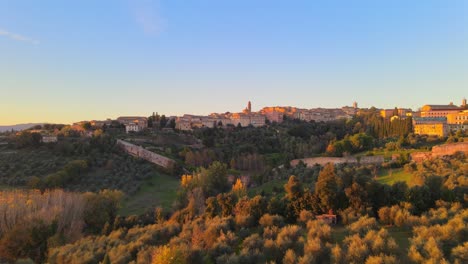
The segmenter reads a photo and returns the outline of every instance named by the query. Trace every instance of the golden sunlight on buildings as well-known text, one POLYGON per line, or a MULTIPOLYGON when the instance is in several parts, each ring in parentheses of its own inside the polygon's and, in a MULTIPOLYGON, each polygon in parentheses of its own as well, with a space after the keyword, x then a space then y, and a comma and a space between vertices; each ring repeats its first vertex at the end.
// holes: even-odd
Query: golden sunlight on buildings
POLYGON ((426 135, 433 135, 443 137, 447 136, 450 130, 445 117, 432 117, 430 118, 414 118, 413 120, 414 132, 415 134, 426 135))
POLYGON ((443 136, 447 136, 451 131, 464 130, 468 129, 468 113, 466 99, 463 99, 461 106, 457 106, 452 103, 448 105, 425 105, 421 108, 420 117, 413 117, 414 134, 421 134, 443 136))

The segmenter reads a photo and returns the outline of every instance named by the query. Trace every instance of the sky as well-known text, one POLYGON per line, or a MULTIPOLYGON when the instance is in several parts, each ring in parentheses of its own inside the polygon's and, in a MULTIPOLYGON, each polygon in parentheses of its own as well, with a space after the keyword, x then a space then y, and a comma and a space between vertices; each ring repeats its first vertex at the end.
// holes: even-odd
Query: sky
POLYGON ((0 125, 35 122, 71 123, 75 121, 112 118, 124 115, 149 115, 154 112, 167 115, 198 114, 241 111, 250 99, 254 111, 266 106, 293 106, 305 108, 350 106, 355 100, 362 107, 392 108, 396 106, 416 109, 425 104, 459 104, 468 94, 468 1, 461 0, 381 1, 351 1, 199 0, 82 0, 78 1, 48 0, 0 0, 0 125))

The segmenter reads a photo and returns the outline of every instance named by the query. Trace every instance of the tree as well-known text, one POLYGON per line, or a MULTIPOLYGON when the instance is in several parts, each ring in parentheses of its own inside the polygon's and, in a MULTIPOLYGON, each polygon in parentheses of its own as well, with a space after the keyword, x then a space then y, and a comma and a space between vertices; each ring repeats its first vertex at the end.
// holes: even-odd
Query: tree
POLYGON ((175 119, 171 118, 173 119, 170 119, 168 126, 170 128, 175 129, 176 125, 176 123, 175 119))
POLYGON ((159 247, 154 251, 153 256, 152 263, 155 264, 180 264, 187 263, 187 262, 182 254, 182 253, 177 247, 164 245, 159 247))
POLYGON ((113 223, 117 215, 117 212, 120 206, 120 202, 124 193, 114 190, 104 190, 98 193, 85 193, 86 205, 84 211, 84 219, 88 229, 92 232, 99 233, 106 223, 106 222, 113 223))
POLYGON ((236 194, 237 197, 242 197, 246 195, 246 188, 244 184, 242 183, 241 179, 237 179, 235 183, 232 188, 233 193, 236 194))
POLYGON ((198 175, 198 179, 200 183, 202 189, 206 196, 212 196, 222 192, 229 191, 230 187, 227 176, 227 165, 218 161, 214 161, 207 169, 202 168, 198 175))
POLYGON ((321 206, 323 211, 326 212, 330 209, 336 209, 337 201, 336 202, 338 187, 338 181, 337 177, 335 173, 335 168, 332 163, 328 163, 322 170, 319 174, 317 182, 315 186, 315 194, 319 197, 321 206))
POLYGON ((168 121, 165 115, 162 115, 159 122, 161 128, 167 127, 166 126, 166 125, 168 121))
POLYGON ((86 122, 82 124, 83 129, 88 130, 90 130, 92 126, 90 122, 86 122))
POLYGON ((367 206, 367 194, 366 190, 357 183, 355 181, 351 186, 345 189, 345 192, 346 196, 349 200, 350 205, 353 209, 357 210, 368 207, 367 206))
POLYGON ((35 132, 31 133, 27 131, 23 131, 25 132, 22 132, 15 138, 17 147, 19 148, 30 147, 36 147, 40 145, 42 137, 40 134, 35 132))
POLYGON ((415 214, 420 214, 428 209, 431 203, 431 194, 429 189, 427 186, 423 185, 424 186, 414 186, 408 190, 407 195, 407 201, 411 203, 414 206, 415 214))
POLYGON ((292 174, 289 178, 288 182, 284 185, 284 188, 286 192, 286 197, 290 200, 294 200, 298 199, 302 196, 303 188, 302 190, 302 185, 298 178, 292 174))

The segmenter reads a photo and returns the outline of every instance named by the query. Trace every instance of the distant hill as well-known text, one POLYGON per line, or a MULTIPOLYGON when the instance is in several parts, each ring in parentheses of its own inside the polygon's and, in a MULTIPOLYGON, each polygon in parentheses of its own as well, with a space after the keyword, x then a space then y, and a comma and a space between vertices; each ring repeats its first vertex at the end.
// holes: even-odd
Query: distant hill
POLYGON ((15 131, 19 131, 30 128, 36 125, 41 125, 44 123, 28 123, 26 124, 20 124, 5 126, 0 126, 0 132, 11 131, 12 129, 15 131))

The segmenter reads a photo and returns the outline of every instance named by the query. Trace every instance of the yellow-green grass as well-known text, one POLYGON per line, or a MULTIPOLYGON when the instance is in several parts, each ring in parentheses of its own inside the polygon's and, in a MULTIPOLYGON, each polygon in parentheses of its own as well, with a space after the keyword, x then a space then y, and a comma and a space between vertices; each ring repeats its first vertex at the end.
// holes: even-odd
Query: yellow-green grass
POLYGON ((410 149, 394 150, 390 151, 385 149, 381 150, 376 150, 361 152, 354 155, 354 156, 359 157, 371 155, 376 156, 383 156, 385 161, 391 161, 393 155, 396 154, 404 154, 421 151, 425 151, 426 150, 410 149))
POLYGON ((401 168, 395 169, 389 168, 391 169, 382 169, 379 173, 377 177, 377 181, 384 184, 392 185, 397 182, 399 181, 403 181, 407 183, 409 185, 411 185, 411 182, 412 174, 404 171, 405 170, 401 168))
POLYGON ((259 194, 263 191, 264 194, 273 194, 273 190, 275 186, 277 188, 275 189, 284 190, 284 184, 288 183, 287 182, 287 180, 272 180, 261 185, 253 188, 250 188, 248 191, 249 196, 252 197, 259 194))
POLYGON ((134 214, 140 214, 159 206, 165 209, 170 209, 176 197, 177 190, 179 186, 179 180, 172 176, 159 173, 154 175, 151 179, 142 185, 140 190, 135 194, 124 199, 123 205, 119 213, 122 215, 126 216, 134 214))

